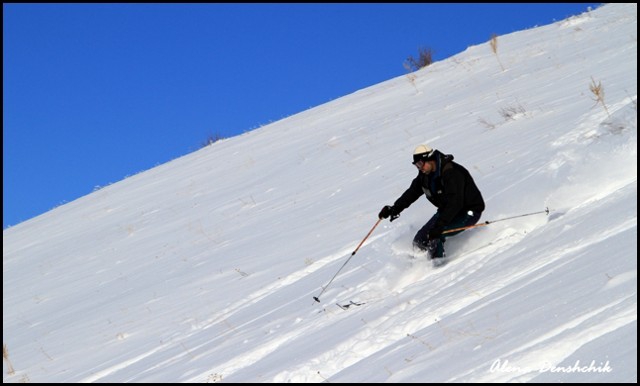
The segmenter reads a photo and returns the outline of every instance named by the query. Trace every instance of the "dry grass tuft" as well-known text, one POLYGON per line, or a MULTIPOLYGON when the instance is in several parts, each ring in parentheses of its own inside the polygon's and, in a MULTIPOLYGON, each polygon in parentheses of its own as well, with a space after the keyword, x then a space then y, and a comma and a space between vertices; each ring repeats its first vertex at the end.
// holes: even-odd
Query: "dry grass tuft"
POLYGON ((607 114, 610 118, 610 114, 604 100, 604 90, 601 84, 601 82, 596 83, 593 77, 591 77, 592 82, 589 87, 590 91, 594 94, 596 104, 601 103, 607 114))
POLYGON ((6 344, 3 344, 3 358, 7 365, 7 369, 8 375, 14 375, 15 373, 15 371, 9 359, 9 355, 8 350, 6 344))
POLYGON ((495 54, 502 71, 505 71, 505 69, 499 58, 498 53, 498 47, 497 36, 496 34, 492 34, 490 41, 490 45, 493 52, 495 54))
POLYGON ((413 56, 409 56, 403 65, 409 72, 416 71, 425 67, 433 63, 433 54, 432 50, 428 48, 420 47, 418 50, 418 58, 414 58, 413 56))

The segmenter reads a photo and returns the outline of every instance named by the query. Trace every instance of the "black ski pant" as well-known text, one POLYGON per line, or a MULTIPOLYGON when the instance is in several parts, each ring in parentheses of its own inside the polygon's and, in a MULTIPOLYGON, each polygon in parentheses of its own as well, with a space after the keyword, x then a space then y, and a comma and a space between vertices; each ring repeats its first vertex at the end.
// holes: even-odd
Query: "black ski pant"
MULTIPOLYGON (((439 212, 436 212, 432 217, 417 233, 414 238, 413 243, 414 247, 429 252, 431 258, 444 257, 444 249, 443 244, 446 238, 456 235, 464 231, 462 230, 445 234, 431 243, 428 236, 429 231, 434 228, 439 216, 439 212)), ((464 227, 476 224, 479 220, 481 216, 481 212, 475 212, 470 211, 466 212, 463 212, 454 218, 452 222, 442 229, 445 230, 464 227)))

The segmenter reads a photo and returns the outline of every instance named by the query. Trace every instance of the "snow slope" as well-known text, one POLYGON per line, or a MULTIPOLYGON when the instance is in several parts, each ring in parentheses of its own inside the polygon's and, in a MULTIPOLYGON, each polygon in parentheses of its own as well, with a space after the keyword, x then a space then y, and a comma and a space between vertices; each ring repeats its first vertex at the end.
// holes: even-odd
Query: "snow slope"
POLYGON ((102 189, 3 232, 3 304, 4 382, 637 382, 637 4, 611 4, 554 24, 498 37, 495 54, 488 41, 408 76, 400 76, 237 137, 222 141, 102 189), (409 255, 412 236, 435 210, 422 198, 393 222, 381 223, 326 290, 320 292, 375 223, 381 206, 392 203, 407 187, 417 171, 410 163, 413 147, 425 142, 449 154, 471 171, 488 204, 482 221, 550 209, 551 213, 499 222, 462 233, 445 244, 452 262, 439 269, 409 255), (599 84, 605 99, 599 103, 590 88, 599 84), (335 304, 358 303, 344 310, 335 304))

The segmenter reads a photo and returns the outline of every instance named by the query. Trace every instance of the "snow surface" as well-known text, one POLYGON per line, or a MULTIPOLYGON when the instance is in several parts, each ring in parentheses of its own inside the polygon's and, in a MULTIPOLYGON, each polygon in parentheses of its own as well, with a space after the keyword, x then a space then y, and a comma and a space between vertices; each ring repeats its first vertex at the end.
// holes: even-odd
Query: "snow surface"
POLYGON ((4 382, 637 382, 637 4, 611 4, 553 24, 498 37, 495 54, 489 41, 407 76, 400 76, 237 137, 227 139, 102 189, 3 232, 3 310, 4 382), (410 163, 413 148, 423 142, 451 154, 474 175, 488 205, 481 221, 550 209, 551 213, 499 222, 462 233, 446 242, 450 263, 436 270, 423 258, 409 258, 412 235, 435 211, 423 197, 393 222, 382 222, 325 291, 321 291, 376 222, 381 206, 392 203, 407 187, 417 171, 410 163), (603 105, 589 88, 600 84, 604 93, 603 105), (338 308, 352 301, 364 305, 338 308))

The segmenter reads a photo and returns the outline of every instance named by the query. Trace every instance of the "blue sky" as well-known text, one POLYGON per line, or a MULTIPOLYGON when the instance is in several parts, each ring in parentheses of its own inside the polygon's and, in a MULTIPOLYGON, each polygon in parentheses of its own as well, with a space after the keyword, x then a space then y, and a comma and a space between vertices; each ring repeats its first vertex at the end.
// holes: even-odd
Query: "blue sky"
POLYGON ((501 35, 558 21, 596 7, 598 3, 569 4, 262 4, 3 4, 3 229, 27 220, 95 190, 199 149, 211 136, 231 137, 406 73, 402 63, 410 56, 417 56, 419 47, 431 48, 435 60, 441 60, 465 50, 469 46, 484 43, 494 34, 501 35))

